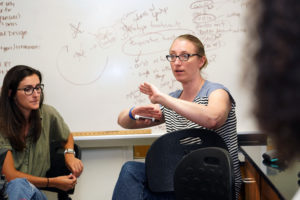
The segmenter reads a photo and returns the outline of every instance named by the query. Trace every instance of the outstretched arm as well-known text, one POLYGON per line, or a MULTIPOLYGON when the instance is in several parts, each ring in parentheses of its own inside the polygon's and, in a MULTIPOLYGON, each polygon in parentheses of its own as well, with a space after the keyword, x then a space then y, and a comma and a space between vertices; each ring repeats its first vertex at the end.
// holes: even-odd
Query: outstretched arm
POLYGON ((229 113, 231 109, 231 101, 229 95, 225 90, 221 89, 216 90, 211 93, 208 100, 208 105, 203 105, 188 101, 172 97, 168 95, 161 93, 153 84, 145 83, 140 85, 140 91, 148 96, 151 102, 160 104, 169 108, 188 119, 204 127, 211 129, 216 129, 222 126, 226 121, 229 113))
POLYGON ((2 174, 4 174, 7 180, 10 181, 16 178, 25 178, 30 182, 37 187, 55 187, 65 191, 69 190, 75 187, 75 186, 77 179, 74 175, 62 176, 51 178, 39 177, 30 175, 19 171, 15 169, 14 164, 13 156, 11 151, 7 151, 6 157, 4 161, 2 170, 2 174))

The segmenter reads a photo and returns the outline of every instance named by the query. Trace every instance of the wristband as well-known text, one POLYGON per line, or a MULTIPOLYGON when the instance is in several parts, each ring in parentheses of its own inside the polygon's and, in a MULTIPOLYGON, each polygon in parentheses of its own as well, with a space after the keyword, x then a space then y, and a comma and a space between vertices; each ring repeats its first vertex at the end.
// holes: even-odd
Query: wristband
POLYGON ((75 149, 65 149, 64 154, 65 155, 67 153, 75 154, 73 155, 76 156, 76 154, 74 150, 75 149))
POLYGON ((134 105, 130 110, 129 112, 129 116, 132 120, 136 120, 132 115, 132 110, 134 109, 134 105))

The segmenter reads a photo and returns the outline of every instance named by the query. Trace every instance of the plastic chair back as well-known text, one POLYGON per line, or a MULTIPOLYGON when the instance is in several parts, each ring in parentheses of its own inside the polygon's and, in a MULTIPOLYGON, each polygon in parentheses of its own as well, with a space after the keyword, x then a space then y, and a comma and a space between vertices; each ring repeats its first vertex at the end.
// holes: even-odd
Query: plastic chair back
POLYGON ((234 199, 234 175, 233 166, 232 162, 231 157, 228 151, 222 148, 214 147, 207 147, 192 152, 183 158, 177 166, 175 172, 174 177, 174 181, 175 195, 177 200, 187 199, 192 200, 230 200, 234 199))
POLYGON ((193 151, 197 149, 208 147, 218 147, 223 148, 227 150, 227 147, 221 136, 220 136, 215 132, 210 130, 204 129, 186 129, 168 133, 158 138, 150 147, 147 154, 145 159, 147 180, 149 189, 153 192, 169 192, 174 191, 174 185, 173 178, 176 166, 181 160, 184 156, 193 151))

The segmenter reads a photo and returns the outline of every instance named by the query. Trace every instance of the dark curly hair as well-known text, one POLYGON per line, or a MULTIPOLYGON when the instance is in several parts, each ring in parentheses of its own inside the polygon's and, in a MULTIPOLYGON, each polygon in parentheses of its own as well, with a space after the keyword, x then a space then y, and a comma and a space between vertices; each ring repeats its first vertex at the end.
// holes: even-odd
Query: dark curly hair
POLYGON ((254 26, 250 28, 250 39, 247 43, 257 42, 254 51, 252 51, 253 59, 246 72, 254 76, 253 95, 254 93, 254 113, 260 130, 269 135, 273 140, 277 150, 288 161, 293 160, 296 156, 300 156, 300 26, 299 22, 300 12, 300 0, 258 0, 252 10, 252 14, 257 16, 255 20, 254 26))

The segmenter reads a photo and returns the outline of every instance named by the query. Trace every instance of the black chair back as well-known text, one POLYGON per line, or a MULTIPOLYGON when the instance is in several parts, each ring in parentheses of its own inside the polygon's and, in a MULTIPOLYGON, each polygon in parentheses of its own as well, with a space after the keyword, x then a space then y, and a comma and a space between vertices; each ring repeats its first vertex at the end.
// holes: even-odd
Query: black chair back
POLYGON ((2 148, 0 150, 0 174, 2 171, 2 167, 4 160, 5 160, 8 149, 2 148))
MULTIPOLYGON (((50 159, 51 165, 50 169, 46 172, 46 177, 55 177, 65 175, 67 175, 71 173, 69 169, 65 166, 64 149, 60 142, 51 142, 50 147, 50 159)), ((61 190, 57 188, 47 187, 46 188, 42 188, 40 189, 49 191, 53 192, 56 192, 58 195, 58 199, 61 200, 70 200, 69 194, 73 194, 74 193, 74 189, 73 189, 66 191, 61 190)), ((81 159, 81 147, 76 144, 74 144, 74 149, 76 158, 81 159)))
POLYGON ((175 169, 180 160, 186 155, 191 152, 197 149, 208 147, 219 147, 228 150, 226 145, 221 136, 220 136, 215 132, 210 130, 204 129, 186 129, 169 133, 166 134, 160 137, 153 143, 149 149, 145 159, 147 180, 149 189, 154 192, 170 192, 174 191, 174 184, 173 180, 175 169))
POLYGON ((4 175, 2 175, 2 168, 4 161, 5 160, 8 149, 2 148, 0 150, 0 199, 3 200, 7 200, 8 198, 7 194, 6 193, 6 189, 7 181, 4 175))
POLYGON ((192 152, 183 158, 177 166, 175 172, 174 177, 174 181, 175 195, 177 200, 187 199, 192 200, 221 200, 234 200, 234 174, 232 161, 229 152, 222 148, 214 147, 207 147, 192 152))

